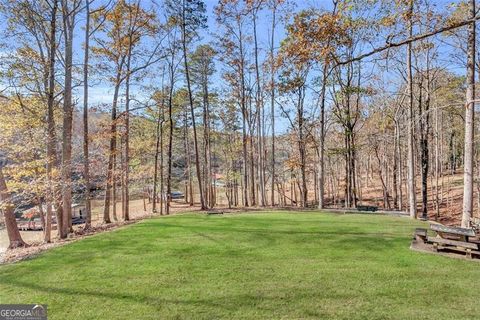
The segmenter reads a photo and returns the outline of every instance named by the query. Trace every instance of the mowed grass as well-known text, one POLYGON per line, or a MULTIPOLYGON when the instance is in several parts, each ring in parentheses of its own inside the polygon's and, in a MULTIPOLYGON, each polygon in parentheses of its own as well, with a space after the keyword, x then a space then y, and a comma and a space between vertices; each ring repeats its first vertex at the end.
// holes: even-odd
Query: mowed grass
POLYGON ((341 215, 318 213, 297 213, 277 212, 215 216, 193 214, 152 219, 115 231, 98 235, 49 251, 34 259, 0 267, 0 303, 48 303, 49 319, 419 319, 480 319, 480 263, 471 262, 409 251, 410 238, 414 228, 422 223, 403 218, 371 215, 341 215))

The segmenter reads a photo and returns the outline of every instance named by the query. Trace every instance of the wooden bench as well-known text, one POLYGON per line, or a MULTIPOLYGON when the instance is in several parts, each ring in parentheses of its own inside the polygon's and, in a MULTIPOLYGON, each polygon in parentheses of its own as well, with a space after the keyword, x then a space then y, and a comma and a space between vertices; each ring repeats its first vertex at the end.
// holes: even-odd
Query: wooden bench
POLYGON ((222 211, 218 211, 214 210, 212 211, 207 211, 207 215, 222 215, 225 213, 222 211))
POLYGON ((479 255, 480 253, 479 249, 478 244, 469 242, 445 239, 438 236, 436 237, 428 237, 428 242, 431 242, 433 245, 434 251, 438 251, 440 249, 445 249, 462 252, 466 253, 466 257, 472 259, 472 253, 479 255))
POLYGON ((414 239, 418 241, 424 242, 427 241, 427 229, 423 228, 416 228, 414 234, 414 239))
POLYGON ((438 234, 443 238, 446 238, 454 240, 468 241, 469 236, 470 237, 475 237, 476 233, 474 229, 469 228, 465 228, 445 226, 440 224, 430 224, 430 229, 434 231, 438 234))
POLYGON ((436 243, 442 245, 449 245, 453 246, 466 248, 469 249, 478 250, 478 244, 469 242, 453 240, 449 239, 442 238, 437 236, 438 237, 427 237, 428 241, 434 243, 436 243))
POLYGON ((378 209, 378 207, 376 206, 360 205, 357 205, 357 210, 359 211, 376 212, 378 209))
POLYGON ((432 243, 434 251, 438 251, 440 249, 448 249, 448 250, 464 252, 466 253, 467 258, 472 258, 472 253, 480 254, 479 247, 478 243, 470 242, 470 237, 475 237, 476 233, 474 229, 467 228, 453 227, 446 226, 439 224, 431 224, 430 229, 436 232, 438 236, 434 237, 427 236, 427 242, 432 243))

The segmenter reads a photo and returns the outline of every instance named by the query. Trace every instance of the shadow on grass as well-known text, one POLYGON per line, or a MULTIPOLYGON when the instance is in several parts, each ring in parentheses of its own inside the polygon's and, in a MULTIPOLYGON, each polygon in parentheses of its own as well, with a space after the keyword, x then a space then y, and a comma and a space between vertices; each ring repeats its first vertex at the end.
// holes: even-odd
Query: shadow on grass
POLYGON ((327 230, 309 231, 299 231, 292 229, 288 230, 262 229, 263 228, 233 227, 229 226, 226 228, 214 226, 203 227, 197 226, 188 226, 176 224, 162 224, 162 226, 173 228, 184 229, 191 231, 192 233, 201 234, 206 238, 205 232, 209 231, 222 232, 248 233, 267 234, 294 235, 315 235, 323 237, 324 236, 361 236, 377 238, 386 237, 401 237, 405 238, 405 234, 401 232, 369 232, 353 231, 356 230, 361 230, 361 228, 346 228, 342 230, 334 231, 327 230))
MULTIPOLYGON (((183 305, 187 307, 196 307, 200 305, 214 310, 210 312, 215 313, 215 309, 222 309, 230 312, 237 311, 241 308, 249 308, 258 312, 258 310, 267 311, 274 315, 278 310, 278 304, 284 306, 287 297, 291 302, 303 299, 318 299, 325 298, 325 294, 321 294, 320 292, 297 288, 293 292, 291 288, 279 290, 278 288, 270 290, 268 293, 260 293, 254 294, 248 293, 232 294, 216 296, 211 295, 201 298, 189 299, 161 297, 141 294, 137 295, 124 292, 104 292, 96 290, 81 290, 70 288, 62 288, 45 286, 35 283, 26 283, 12 279, 8 279, 5 283, 13 286, 50 294, 67 295, 78 301, 78 296, 82 296, 91 298, 108 299, 123 301, 129 301, 130 303, 145 304, 159 311, 172 305, 183 305)), ((308 315, 321 315, 313 310, 309 309, 308 315)), ((284 311, 291 310, 295 307, 290 303, 289 307, 284 311)), ((349 298, 351 294, 347 294, 344 298, 349 298)), ((343 295, 336 295, 340 297, 343 295)))

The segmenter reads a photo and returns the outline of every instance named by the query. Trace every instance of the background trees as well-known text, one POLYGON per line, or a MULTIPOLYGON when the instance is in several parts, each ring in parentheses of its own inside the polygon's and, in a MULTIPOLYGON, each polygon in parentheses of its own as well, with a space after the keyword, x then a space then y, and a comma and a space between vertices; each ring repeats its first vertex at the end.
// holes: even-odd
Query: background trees
POLYGON ((103 16, 99 14, 96 23, 103 23, 99 30, 103 32, 103 37, 97 36, 95 40, 98 46, 91 49, 102 61, 106 60, 112 63, 115 73, 113 77, 114 91, 111 116, 110 143, 104 206, 104 223, 110 223, 110 217, 109 213, 111 200, 113 197, 113 217, 117 221, 116 207, 117 195, 116 190, 118 178, 116 170, 117 162, 117 125, 120 120, 125 120, 125 166, 121 168, 126 177, 123 191, 123 215, 127 221, 129 217, 128 212, 129 208, 128 204, 129 138, 130 96, 129 92, 132 75, 146 68, 158 59, 156 56, 159 45, 154 46, 153 51, 145 53, 142 43, 144 37, 153 37, 157 31, 156 26, 155 15, 148 12, 142 8, 138 2, 129 4, 125 1, 119 1, 110 11, 104 10, 103 16), (120 118, 116 114, 121 85, 125 82, 125 110, 124 117, 120 118))
POLYGON ((98 212, 98 204, 88 206, 103 196, 102 222, 130 218, 131 202, 146 200, 144 210, 160 208, 160 213, 172 213, 171 191, 184 190, 187 202, 202 207, 284 205, 330 207, 354 207, 358 204, 375 204, 387 209, 408 210, 413 217, 420 207, 422 218, 450 219, 465 224, 480 208, 480 184, 474 172, 479 165, 474 122, 474 96, 476 56, 475 2, 435 7, 433 1, 334 1, 313 5, 276 0, 243 1, 221 0, 213 4, 200 1, 172 0, 149 4, 138 1, 2 0, 0 9, 4 18, 0 69, 2 114, 1 149, 11 161, 4 169, 4 178, 13 197, 18 219, 25 210, 36 205, 45 228, 44 241, 49 241, 53 215, 62 239, 70 234, 73 202, 86 203, 87 226, 98 212), (459 198, 464 198, 463 210, 459 206, 459 198), (79 100, 83 103, 80 117, 79 100))
POLYGON ((184 66, 185 80, 188 93, 188 97, 190 108, 191 119, 193 134, 194 149, 195 157, 195 164, 201 208, 206 209, 205 199, 203 190, 204 190, 202 182, 200 166, 201 166, 200 161, 196 123, 194 111, 194 105, 191 81, 188 54, 189 56, 189 47, 198 35, 199 29, 206 27, 205 5, 202 0, 176 1, 168 1, 166 6, 169 11, 170 19, 180 26, 181 34, 181 38, 184 66))
MULTIPOLYGON (((463 205, 462 226, 466 228, 469 224, 469 220, 472 216, 473 210, 473 169, 474 157, 473 153, 474 135, 475 82, 475 64, 476 50, 475 46, 476 36, 476 25, 473 21, 468 27, 467 54, 467 79, 466 102, 465 125, 465 143, 464 166, 464 188, 463 205)), ((469 0, 469 18, 474 18, 476 14, 476 5, 475 0, 469 0)))

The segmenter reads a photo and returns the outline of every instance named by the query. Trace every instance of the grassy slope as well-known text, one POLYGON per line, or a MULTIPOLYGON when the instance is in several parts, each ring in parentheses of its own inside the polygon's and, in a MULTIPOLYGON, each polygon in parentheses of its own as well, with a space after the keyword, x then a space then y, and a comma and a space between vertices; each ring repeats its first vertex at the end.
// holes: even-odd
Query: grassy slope
POLYGON ((338 215, 307 213, 263 213, 226 216, 183 215, 149 220, 121 230, 95 236, 48 252, 35 259, 0 268, 0 303, 48 303, 50 319, 112 319, 229 318, 291 319, 295 318, 352 319, 450 319, 479 317, 480 285, 480 264, 414 252, 408 249, 413 227, 421 223, 401 218, 359 215, 338 215))

